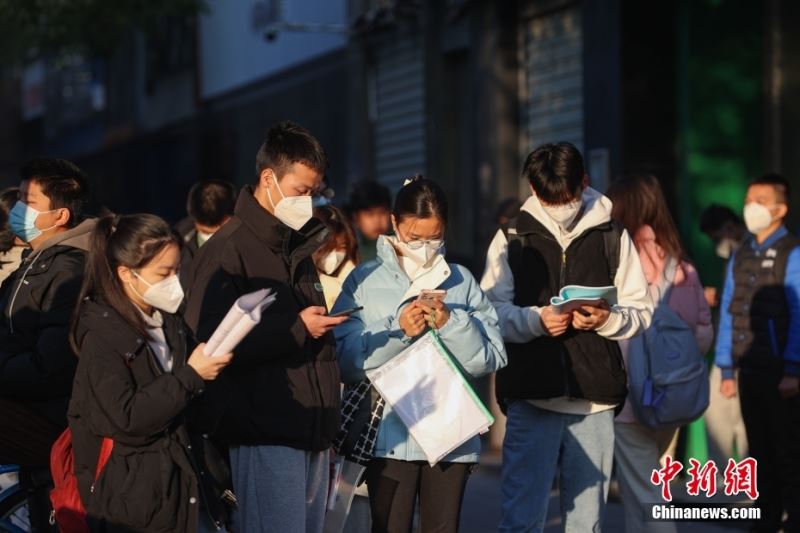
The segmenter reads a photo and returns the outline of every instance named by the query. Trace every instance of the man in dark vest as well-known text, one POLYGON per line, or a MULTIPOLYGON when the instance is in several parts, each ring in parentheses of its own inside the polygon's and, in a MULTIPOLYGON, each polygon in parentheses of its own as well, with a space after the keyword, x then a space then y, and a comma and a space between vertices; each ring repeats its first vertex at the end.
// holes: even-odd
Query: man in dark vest
POLYGON ((783 226, 788 210, 790 188, 787 179, 772 173, 751 181, 745 198, 744 217, 750 236, 729 261, 721 305, 720 327, 716 347, 716 362, 722 373, 721 393, 729 398, 737 394, 735 368, 739 370, 739 394, 751 456, 758 461, 757 480, 760 495, 755 505, 761 508, 761 519, 754 530, 759 532, 800 531, 800 241, 783 226), (788 511, 788 522, 782 526, 783 511, 788 511))
POLYGON ((628 234, 610 218, 612 204, 605 196, 588 187, 581 153, 570 143, 544 145, 529 154, 522 173, 529 181, 533 195, 525 202, 518 216, 497 234, 489 248, 486 270, 481 285, 497 309, 509 357, 508 367, 497 373, 497 398, 509 416, 503 448, 502 486, 503 520, 499 531, 543 531, 553 479, 560 469, 562 524, 567 531, 599 531, 611 474, 614 444, 614 411, 623 405, 628 390, 622 356, 616 341, 632 337, 647 328, 652 318, 653 306, 638 255, 628 234), (567 285, 616 286, 617 303, 583 306, 567 314, 550 305, 550 299, 567 285))

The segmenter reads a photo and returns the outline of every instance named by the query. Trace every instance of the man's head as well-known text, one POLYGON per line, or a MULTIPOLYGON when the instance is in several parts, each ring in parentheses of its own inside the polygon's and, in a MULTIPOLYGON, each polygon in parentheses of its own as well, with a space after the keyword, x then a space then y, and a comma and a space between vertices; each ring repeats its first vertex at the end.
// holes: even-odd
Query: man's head
POLYGON ((583 191, 588 184, 583 158, 579 151, 573 144, 566 142, 544 144, 530 153, 526 159, 523 169, 523 175, 528 179, 532 191, 537 197, 543 206, 554 206, 568 204, 580 199, 583 191))
POLYGON ((354 224, 366 239, 373 240, 389 232, 391 222, 390 218, 391 212, 391 197, 389 189, 380 183, 368 179, 355 185, 350 196, 349 208, 354 224))
POLYGON ((748 187, 745 201, 744 218, 748 231, 758 236, 767 236, 783 224, 784 220, 788 213, 790 194, 790 184, 785 178, 777 174, 771 173, 752 180, 748 187))
POLYGON ((700 216, 700 229, 704 233, 711 239, 715 246, 716 254, 726 260, 741 242, 746 230, 743 223, 733 210, 726 206, 716 204, 712 204, 703 210, 700 216))
POLYGON ((272 127, 256 156, 257 183, 255 197, 263 207, 294 229, 303 219, 308 220, 313 212, 311 197, 320 186, 328 163, 326 155, 319 141, 307 129, 286 120, 272 127), (308 197, 307 207, 305 201, 290 200, 283 208, 276 210, 277 206, 285 199, 295 197, 308 197))
POLYGON ((37 158, 27 163, 20 171, 20 201, 14 208, 8 220, 16 233, 34 248, 52 236, 75 226, 79 223, 82 211, 88 198, 88 181, 84 173, 70 161, 54 158, 37 158))
POLYGON ((582 206, 582 192, 588 185, 588 179, 585 173, 583 159, 578 149, 570 143, 563 142, 555 144, 546 144, 539 147, 529 154, 524 164, 523 174, 529 181, 532 193, 536 196, 547 214, 562 230, 567 230, 574 225, 580 214, 582 206))
POLYGON ((194 184, 190 190, 187 203, 187 211, 194 221, 197 232, 206 236, 206 238, 215 232, 233 216, 236 200, 236 188, 232 183, 221 180, 204 180, 194 184))

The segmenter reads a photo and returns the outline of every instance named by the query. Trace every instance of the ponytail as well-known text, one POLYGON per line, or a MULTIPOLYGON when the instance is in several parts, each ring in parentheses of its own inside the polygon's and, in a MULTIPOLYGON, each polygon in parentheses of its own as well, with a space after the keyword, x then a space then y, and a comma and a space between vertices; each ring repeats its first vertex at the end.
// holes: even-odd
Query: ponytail
POLYGON ((152 214, 118 215, 111 214, 98 220, 90 238, 90 249, 85 266, 84 279, 80 294, 79 304, 73 317, 70 334, 70 343, 76 354, 80 353, 83 337, 79 338, 78 325, 81 310, 85 302, 92 301, 101 302, 115 310, 126 322, 145 338, 149 337, 144 319, 135 305, 126 294, 117 272, 119 266, 135 269, 141 268, 151 261, 167 245, 173 243, 180 246, 180 241, 165 221, 152 214))

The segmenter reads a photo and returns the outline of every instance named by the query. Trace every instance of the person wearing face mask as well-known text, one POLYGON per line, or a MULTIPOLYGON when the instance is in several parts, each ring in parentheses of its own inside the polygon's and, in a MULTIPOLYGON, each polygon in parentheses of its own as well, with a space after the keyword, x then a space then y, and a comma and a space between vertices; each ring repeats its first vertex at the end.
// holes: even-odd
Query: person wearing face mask
POLYGON ((192 261, 198 250, 202 246, 233 216, 237 193, 236 188, 232 183, 222 180, 203 180, 194 184, 189 191, 187 203, 187 211, 189 215, 188 223, 181 221, 176 227, 184 242, 181 251, 181 279, 185 289, 186 276, 192 261))
MULTIPOLYGON (((95 221, 82 219, 82 210, 88 196, 87 178, 80 169, 68 161, 52 158, 39 158, 29 162, 21 169, 19 199, 9 212, 8 223, 10 230, 27 245, 18 268, 5 279, 0 287, 0 420, 0 463, 23 464, 21 483, 28 489, 37 468, 48 467, 50 447, 67 424, 66 413, 76 361, 68 341, 69 320, 77 301, 90 234, 95 221)), ((45 488, 34 493, 29 501, 34 529, 45 531, 49 511, 45 488)))
POLYGON ((272 126, 256 157, 256 184, 241 190, 232 218, 199 251, 190 269, 185 317, 199 339, 207 340, 239 296, 265 287, 274 291, 277 299, 264 313, 261 321, 237 348, 232 366, 206 392, 210 411, 206 417, 207 431, 230 445, 230 458, 239 505, 234 521, 240 531, 321 531, 326 507, 329 451, 338 426, 340 410, 340 376, 334 353, 333 329, 348 317, 330 318, 312 254, 327 242, 329 231, 321 221, 313 217, 312 195, 319 189, 328 162, 320 142, 307 130, 289 121, 272 126))
POLYGON ((328 204, 316 207, 313 214, 324 223, 330 232, 327 242, 313 254, 313 257, 323 289, 328 310, 332 309, 334 304, 340 293, 344 281, 359 262, 357 240, 353 229, 342 211, 333 205, 328 204))
POLYGON ((229 486, 225 463, 205 438, 190 434, 185 418, 192 403, 231 361, 232 354, 212 358, 203 353, 204 345, 195 343, 182 318, 175 314, 184 296, 179 280, 180 244, 168 224, 153 214, 102 217, 94 230, 79 303, 69 336, 79 360, 68 414, 75 460, 74 470, 91 531, 210 531, 224 526, 228 509, 220 496, 229 486), (114 441, 110 458, 97 477, 98 454, 103 437, 114 441))
POLYGON ((501 488, 503 516, 500 531, 543 531, 554 477, 559 476, 563 529, 570 531, 599 531, 606 503, 614 449, 614 413, 621 409, 627 393, 626 376, 618 341, 633 337, 648 328, 654 308, 639 256, 628 233, 611 216, 612 206, 607 197, 588 187, 582 155, 572 143, 544 144, 529 154, 522 169, 534 194, 524 203, 518 216, 497 233, 489 248, 486 267, 481 285, 497 310, 510 364, 496 375, 496 396, 508 415, 504 444, 501 488), (571 313, 561 313, 548 303, 565 285, 616 286, 618 304, 585 306, 571 313))
MULTIPOLYGON (((418 176, 402 187, 396 196, 391 218, 395 235, 378 238, 376 259, 362 264, 348 277, 333 312, 364 306, 336 330, 337 354, 344 383, 352 387, 366 379, 365 372, 379 367, 402 352, 420 336, 433 328, 467 377, 475 378, 493 372, 505 365, 506 355, 494 309, 467 268, 446 262, 444 247, 449 207, 443 191, 435 182, 418 176), (447 291, 444 299, 425 303, 418 299, 421 290, 442 289, 447 291)), ((373 532, 410 531, 417 501, 419 505, 420 531, 456 532, 458 528, 462 498, 470 472, 479 459, 480 439, 476 436, 431 467, 404 425, 389 405, 384 405, 373 448, 369 452, 373 457, 366 469, 366 482, 369 492, 373 532)), ((351 427, 350 431, 365 430, 351 427)))
POLYGON ((776 174, 767 174, 750 182, 745 200, 744 219, 750 236, 729 260, 720 311, 720 323, 716 346, 716 362, 722 373, 721 393, 728 398, 739 395, 751 456, 758 461, 758 486, 760 495, 754 505, 761 508, 761 520, 756 522, 754 531, 800 531, 800 241, 785 228, 784 221, 789 210, 790 186, 786 179, 776 174), (782 524, 783 512, 788 513, 788 521, 782 524), (738 369, 738 386, 734 376, 738 369))

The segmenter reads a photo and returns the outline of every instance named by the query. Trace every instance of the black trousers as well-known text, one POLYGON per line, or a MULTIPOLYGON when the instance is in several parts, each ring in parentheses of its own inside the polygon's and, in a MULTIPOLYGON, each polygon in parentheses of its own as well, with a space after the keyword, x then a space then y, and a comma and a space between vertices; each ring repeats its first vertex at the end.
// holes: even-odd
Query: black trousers
POLYGON ((755 531, 776 532, 780 529, 784 509, 788 514, 788 520, 784 528, 785 533, 800 532, 800 396, 784 401, 780 396, 777 388, 782 376, 780 370, 749 369, 742 368, 739 378, 739 388, 741 408, 749 444, 750 456, 758 461, 757 477, 759 497, 755 505, 761 508, 762 519, 755 525, 755 531))
POLYGON ((372 460, 366 471, 366 480, 369 490, 373 533, 387 533, 410 532, 412 528, 415 505, 419 498, 420 516, 419 530, 424 533, 454 533, 458 531, 460 512, 467 480, 474 466, 470 463, 440 463, 432 468, 426 461, 414 462, 377 458, 372 460))

